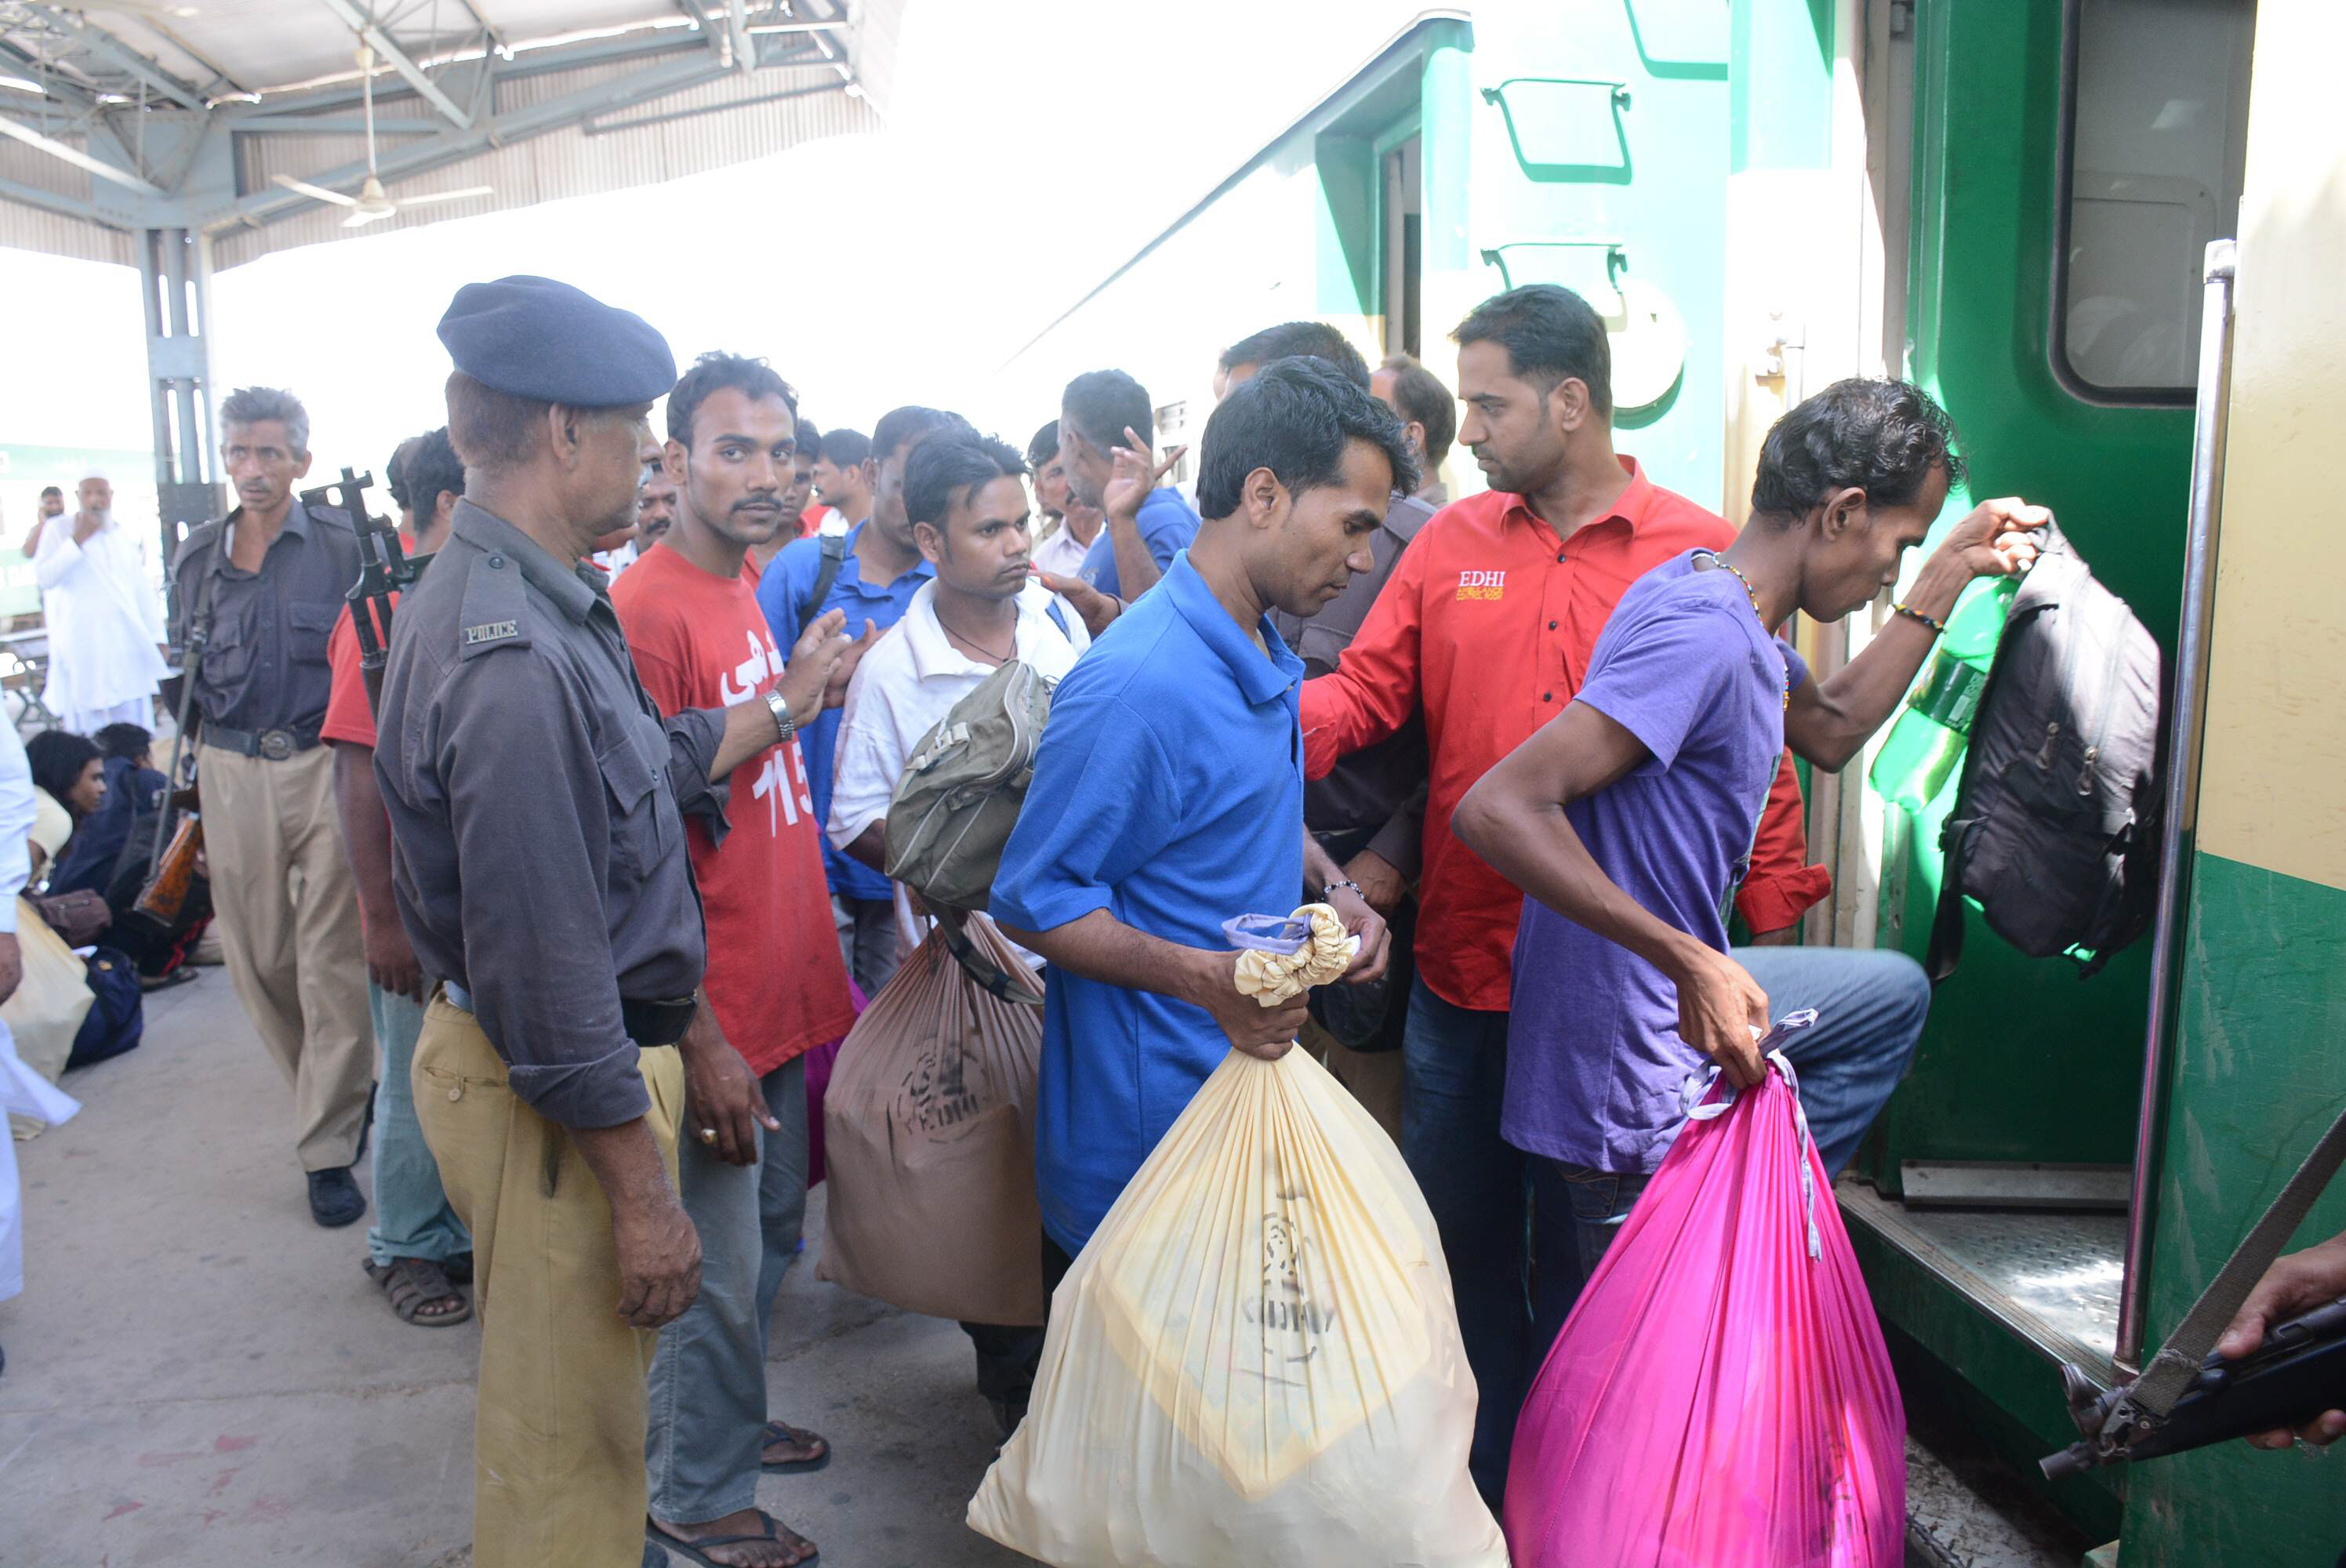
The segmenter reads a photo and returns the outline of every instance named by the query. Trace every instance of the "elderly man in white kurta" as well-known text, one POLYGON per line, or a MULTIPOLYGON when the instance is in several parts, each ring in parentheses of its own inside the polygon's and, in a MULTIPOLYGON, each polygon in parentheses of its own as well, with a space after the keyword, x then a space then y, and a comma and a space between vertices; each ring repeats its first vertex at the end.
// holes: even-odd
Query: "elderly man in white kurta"
POLYGON ((69 518, 58 517, 44 529, 35 558, 36 575, 43 591, 49 663, 44 703, 67 730, 89 736, 109 723, 125 722, 151 727, 153 698, 167 667, 159 649, 166 637, 159 606, 137 544, 111 515, 112 487, 102 475, 90 475, 78 486, 79 509, 69 518))

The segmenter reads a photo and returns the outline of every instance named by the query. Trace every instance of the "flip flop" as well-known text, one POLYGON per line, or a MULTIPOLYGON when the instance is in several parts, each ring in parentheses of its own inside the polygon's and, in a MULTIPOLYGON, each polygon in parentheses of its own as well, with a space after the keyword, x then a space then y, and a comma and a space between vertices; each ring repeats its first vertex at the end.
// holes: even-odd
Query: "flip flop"
MULTIPOLYGON (((777 1520, 760 1509, 756 1511, 765 1527, 761 1532, 705 1538, 694 1543, 672 1534, 647 1517, 646 1525, 647 1538, 668 1552, 678 1553, 706 1568, 731 1568, 705 1554, 705 1549, 764 1542, 780 1543, 777 1520)), ((819 1549, 793 1564, 791 1568, 818 1568, 820 1554, 819 1549)))
POLYGON ((814 1431, 796 1428, 779 1420, 770 1420, 766 1424, 760 1438, 760 1447, 776 1442, 788 1442, 799 1444, 821 1443, 823 1451, 815 1458, 789 1461, 761 1462, 760 1469, 764 1473, 781 1474, 810 1473, 822 1470, 831 1461, 832 1451, 828 1440, 814 1431))

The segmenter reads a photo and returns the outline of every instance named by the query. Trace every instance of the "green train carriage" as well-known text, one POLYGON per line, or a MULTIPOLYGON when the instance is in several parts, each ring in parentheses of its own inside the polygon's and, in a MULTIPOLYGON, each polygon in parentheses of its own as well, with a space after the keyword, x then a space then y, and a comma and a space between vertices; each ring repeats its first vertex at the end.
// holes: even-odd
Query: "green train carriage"
MULTIPOLYGON (((1582 290, 1614 329, 1618 441, 1660 483, 1741 517, 1760 436, 1779 412, 1841 374, 1892 372, 1919 380, 1954 414, 1980 486, 2051 504, 2086 559, 2198 681, 2206 718, 2178 753, 2198 787, 2159 973, 2147 939, 2085 981, 2073 962, 2023 959, 1973 919, 1961 969, 1940 988, 1915 1066, 1839 1192, 1919 1425, 1998 1458, 2007 1484, 2066 1519, 2063 1535, 2133 1568, 2330 1563, 2346 1543, 2346 1494, 2317 1460, 2229 1448, 2044 1485, 2033 1461, 2071 1440, 2058 1365, 2118 1378, 2173 1324, 2346 1094, 2346 625, 2321 476, 2346 354, 2334 257, 2346 253, 2346 146, 2314 76, 2346 52, 2346 8, 2279 0, 1492 0, 1423 13, 1013 358, 1000 379, 1005 414, 1046 405, 1104 343, 1157 394, 1159 439, 1193 441, 1211 402, 1212 346, 1302 313, 1339 325, 1372 356, 1404 349, 1447 371, 1446 325, 1500 287, 1543 280, 1582 290), (2230 439, 2194 462, 2208 242, 2238 237, 2239 268, 2230 439), (2184 640, 2187 579, 2207 585, 2184 640), (1948 1191, 1994 1205, 1924 1202, 1948 1191)), ((1923 950, 1938 891, 1940 799, 1916 819, 1883 803, 1856 767, 1809 779, 1811 852, 1835 871, 1835 893, 1806 920, 1803 941, 1923 950)), ((1879 626, 1887 606, 1800 634, 1812 666, 1830 671, 1879 626)), ((2346 1226, 2346 1195, 2332 1195, 2308 1231, 2346 1226)), ((1918 1498, 1917 1561, 1940 1559, 1918 1498)))

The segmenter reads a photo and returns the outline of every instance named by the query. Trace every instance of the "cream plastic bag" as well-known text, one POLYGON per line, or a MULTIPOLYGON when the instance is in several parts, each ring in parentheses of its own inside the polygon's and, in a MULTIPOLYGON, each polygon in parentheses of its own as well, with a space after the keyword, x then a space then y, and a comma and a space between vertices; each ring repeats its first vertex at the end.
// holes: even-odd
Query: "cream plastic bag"
POLYGON ((1466 1470, 1476 1400, 1433 1217, 1392 1143, 1340 1084, 1300 1049, 1271 1063, 1234 1052, 1211 1074, 1119 1196, 1054 1296, 1043 1361, 1027 1417, 984 1478, 966 1517, 980 1533, 1051 1564, 1365 1568, 1377 1563, 1504 1568, 1505 1545, 1466 1470))

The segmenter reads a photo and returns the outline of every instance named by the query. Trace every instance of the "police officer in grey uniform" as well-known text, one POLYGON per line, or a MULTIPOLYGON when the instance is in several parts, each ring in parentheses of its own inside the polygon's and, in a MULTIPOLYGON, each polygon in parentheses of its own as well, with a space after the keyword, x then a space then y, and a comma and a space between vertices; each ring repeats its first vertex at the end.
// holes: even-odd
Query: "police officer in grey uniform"
POLYGON ((681 1315, 698 1290, 700 1247, 676 1193, 674 1145, 685 1095, 677 1044, 688 1029, 713 1028, 698 994, 706 949, 680 813, 722 814, 714 782, 806 718, 756 703, 661 718, 640 687, 599 571, 585 560, 602 539, 633 526, 648 408, 677 379, 668 345, 646 321, 548 279, 517 277, 462 288, 438 327, 457 368, 447 382, 450 437, 466 464, 466 494, 433 569, 401 600, 382 691, 376 769, 393 828, 396 903, 425 972, 439 981, 413 1061, 417 1112, 453 1205, 474 1234, 484 1330, 476 1430, 475 1568, 630 1567, 641 1559, 646 1511, 646 1375, 658 1327, 681 1315))

